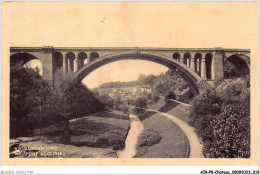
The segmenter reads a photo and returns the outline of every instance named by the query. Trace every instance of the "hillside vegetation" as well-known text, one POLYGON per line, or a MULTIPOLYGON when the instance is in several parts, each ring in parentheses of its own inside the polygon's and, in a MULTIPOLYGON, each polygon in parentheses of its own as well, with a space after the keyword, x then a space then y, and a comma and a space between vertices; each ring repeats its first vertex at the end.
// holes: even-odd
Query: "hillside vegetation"
POLYGON ((50 82, 42 79, 38 72, 31 68, 24 68, 22 64, 17 64, 15 65, 11 65, 10 76, 10 138, 35 136, 34 135, 33 129, 39 129, 41 136, 41 131, 44 127, 55 124, 57 128, 62 128, 60 133, 62 142, 66 144, 70 142, 70 134, 69 121, 70 119, 84 116, 103 110, 104 106, 93 94, 86 86, 80 83, 71 83, 68 79, 66 82, 63 78, 61 69, 56 70, 54 88, 51 86, 50 82))
POLYGON ((159 96, 163 96, 167 98, 176 99, 180 101, 188 103, 192 95, 190 91, 189 87, 187 83, 176 71, 172 70, 169 70, 165 73, 161 73, 161 74, 157 76, 153 75, 147 75, 141 74, 137 80, 136 81, 124 82, 111 82, 105 83, 99 86, 99 88, 93 90, 94 93, 103 103, 112 108, 114 104, 118 99, 114 100, 110 100, 112 99, 107 94, 113 90, 111 89, 120 88, 121 88, 125 90, 125 91, 129 90, 129 87, 137 87, 135 86, 142 87, 142 86, 150 88, 151 89, 151 93, 146 96, 147 100, 153 99, 155 102, 158 97, 159 96), (103 93, 106 92, 106 95, 99 95, 98 90, 102 90, 103 93))
POLYGON ((231 79, 225 80, 218 85, 214 91, 205 93, 194 98, 190 115, 190 124, 194 126, 198 135, 199 135, 204 144, 203 151, 205 157, 216 158, 250 158, 250 81, 248 76, 243 78, 231 79))

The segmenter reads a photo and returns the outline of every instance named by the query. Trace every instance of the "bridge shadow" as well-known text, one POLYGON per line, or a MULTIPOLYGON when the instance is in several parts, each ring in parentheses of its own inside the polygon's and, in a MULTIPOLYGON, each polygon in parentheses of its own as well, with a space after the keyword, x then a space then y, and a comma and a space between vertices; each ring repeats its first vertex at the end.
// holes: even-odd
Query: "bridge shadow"
POLYGON ((129 119, 128 115, 122 115, 118 114, 108 111, 101 111, 103 112, 99 112, 93 115, 94 116, 98 117, 111 118, 125 120, 129 120, 129 119))
POLYGON ((138 116, 139 120, 142 121, 150 117, 155 114, 157 113, 153 111, 148 111, 146 112, 140 116, 138 116))
POLYGON ((174 108, 179 105, 179 103, 171 101, 167 101, 169 102, 165 102, 167 103, 158 110, 158 111, 166 113, 174 108))
MULTIPOLYGON (((174 108, 179 105, 179 103, 171 101, 168 101, 166 104, 159 109, 158 110, 158 111, 166 113, 174 108)), ((142 114, 143 115, 138 116, 139 120, 142 121, 146 119, 151 117, 152 116, 158 112, 152 111, 148 111, 142 114)))

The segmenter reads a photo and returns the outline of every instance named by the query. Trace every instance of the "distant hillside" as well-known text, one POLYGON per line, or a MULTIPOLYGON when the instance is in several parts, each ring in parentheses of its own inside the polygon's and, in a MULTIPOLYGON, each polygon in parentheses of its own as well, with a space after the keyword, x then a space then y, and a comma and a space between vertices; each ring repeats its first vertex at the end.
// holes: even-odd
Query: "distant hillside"
MULTIPOLYGON (((169 70, 165 73, 163 73, 157 76, 153 75, 147 75, 141 74, 137 80, 135 81, 123 82, 117 81, 119 82, 108 82, 103 84, 99 86, 99 90, 103 89, 107 89, 107 93, 108 92, 112 90, 110 89, 117 88, 125 88, 130 87, 143 86, 151 88, 154 95, 160 95, 165 96, 172 92, 176 92, 177 89, 181 92, 184 88, 186 92, 187 90, 187 83, 179 74, 172 70, 169 70)), ((106 90, 101 90, 105 93, 106 90)), ((189 87, 188 90, 189 92, 189 87)))
POLYGON ((137 85, 137 81, 122 82, 118 81, 116 82, 108 82, 103 84, 98 87, 99 89, 114 88, 130 87, 136 86, 137 85))

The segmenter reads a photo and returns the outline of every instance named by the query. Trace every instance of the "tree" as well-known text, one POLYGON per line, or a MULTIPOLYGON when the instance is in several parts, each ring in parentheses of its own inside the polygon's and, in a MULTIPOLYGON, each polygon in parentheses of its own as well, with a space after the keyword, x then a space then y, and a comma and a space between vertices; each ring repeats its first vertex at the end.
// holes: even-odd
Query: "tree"
POLYGON ((169 94, 165 96, 165 100, 168 99, 176 100, 176 96, 174 92, 170 92, 169 94))
POLYGON ((62 69, 57 69, 55 73, 54 84, 54 90, 58 97, 59 101, 58 105, 59 107, 59 113, 62 117, 63 119, 62 123, 63 129, 63 143, 65 144, 69 143, 70 138, 70 134, 69 121, 71 119, 76 118, 76 120, 81 117, 91 114, 104 109, 105 108, 104 104, 100 102, 88 88, 80 82, 74 82, 72 81, 72 77, 70 73, 68 73, 66 79, 64 79, 62 69))
POLYGON ((229 98, 226 97, 230 91, 227 87, 226 92, 218 94, 215 92, 208 92, 197 97, 195 97, 192 103, 193 104, 192 109, 190 115, 190 124, 194 126, 196 132, 203 142, 203 152, 205 157, 220 158, 250 157, 250 92, 245 89, 242 95, 239 96, 234 93, 229 93, 229 98))
MULTIPOLYGON (((250 158, 250 124, 249 109, 244 107, 240 103, 235 105, 229 105, 225 106, 222 113, 212 121, 213 128, 214 140, 210 146, 206 148, 208 151, 208 157, 221 158, 240 158, 238 157, 250 158)), ((250 103, 250 101, 247 102, 250 103)))
POLYGON ((120 106, 123 102, 122 103, 121 99, 119 95, 117 95, 115 100, 114 101, 114 109, 119 110, 120 110, 120 106))
POLYGON ((53 92, 49 83, 42 79, 40 75, 36 71, 31 68, 24 68, 22 63, 17 64, 12 64, 10 68, 10 130, 10 137, 26 136, 30 135, 33 128, 40 128, 45 125, 56 119, 54 114, 56 110, 56 105, 57 99, 53 92))
POLYGON ((134 105, 135 107, 133 110, 135 114, 140 115, 144 113, 145 112, 148 105, 147 100, 144 98, 141 97, 137 98, 134 105))
POLYGON ((213 92, 208 92, 206 93, 198 96, 193 99, 192 104, 191 112, 189 118, 189 123, 196 128, 196 130, 197 134, 201 137, 203 141, 212 141, 213 139, 213 127, 210 123, 213 119, 214 118, 221 113, 222 103, 223 105, 223 100, 217 93, 213 92))
POLYGON ((86 86, 81 83, 71 83, 68 87, 65 92, 67 101, 67 111, 69 115, 68 115, 70 119, 73 118, 77 118, 81 117, 100 111, 105 109, 105 105, 96 98, 93 94, 86 86))
POLYGON ((156 78, 156 76, 151 74, 152 75, 148 75, 140 74, 138 80, 137 79, 138 85, 147 85, 151 87, 152 87, 154 82, 153 82, 156 78))
POLYGON ((103 95, 98 96, 98 98, 105 106, 106 107, 110 109, 113 108, 114 101, 109 95, 105 94, 103 95))
POLYGON ((123 103, 120 107, 120 108, 122 112, 127 114, 129 111, 129 110, 125 104, 123 103))

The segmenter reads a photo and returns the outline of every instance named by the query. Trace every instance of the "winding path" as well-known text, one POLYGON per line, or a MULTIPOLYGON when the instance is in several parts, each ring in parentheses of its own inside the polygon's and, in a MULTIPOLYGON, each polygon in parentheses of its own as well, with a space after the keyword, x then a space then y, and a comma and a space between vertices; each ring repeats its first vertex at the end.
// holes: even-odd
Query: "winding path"
POLYGON ((203 145, 200 143, 199 139, 194 130, 194 128, 193 128, 185 122, 170 114, 166 113, 151 109, 146 109, 146 110, 155 112, 159 113, 164 116, 166 117, 178 125, 183 131, 186 135, 188 139, 190 146, 190 153, 189 158, 204 158, 203 154, 202 153, 202 149, 203 145))
POLYGON ((128 133, 127 137, 125 141, 125 146, 124 150, 118 152, 117 154, 119 158, 131 158, 135 156, 136 152, 136 145, 138 141, 138 137, 142 132, 144 128, 143 124, 141 122, 138 118, 138 117, 132 114, 129 114, 130 119, 131 121, 130 125, 130 129, 128 133))

